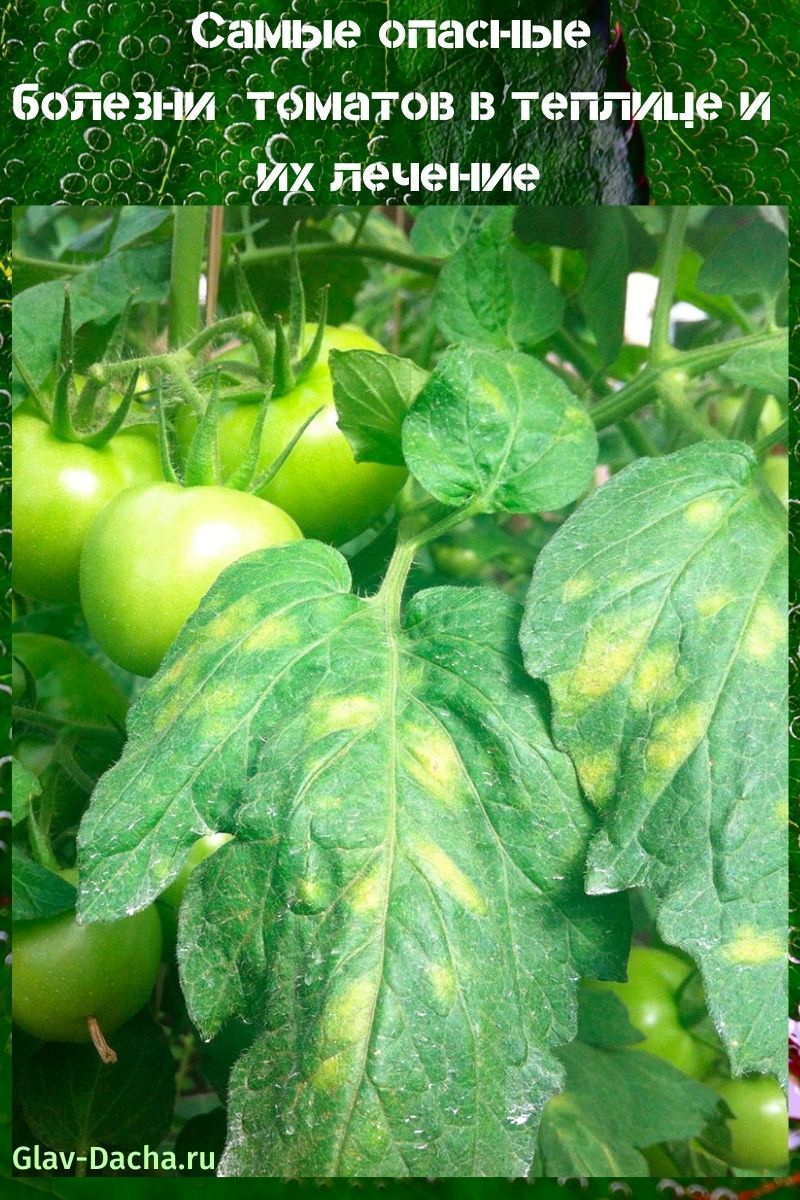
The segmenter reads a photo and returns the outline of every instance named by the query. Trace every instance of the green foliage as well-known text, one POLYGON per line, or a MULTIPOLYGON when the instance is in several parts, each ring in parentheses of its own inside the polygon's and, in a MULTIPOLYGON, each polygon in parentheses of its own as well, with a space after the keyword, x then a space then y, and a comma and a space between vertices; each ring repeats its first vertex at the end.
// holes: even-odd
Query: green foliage
POLYGON ((449 505, 468 504, 486 511, 530 512, 562 507, 588 486, 597 458, 596 434, 588 414, 554 374, 528 356, 459 346, 445 352, 402 426, 404 457, 415 476, 431 494, 449 505))
POLYGON ((538 560, 527 602, 521 640, 529 672, 547 681, 554 701, 554 738, 574 759, 584 790, 603 817, 603 830, 588 855, 587 890, 597 894, 643 885, 660 895, 659 930, 666 940, 687 950, 701 966, 712 1010, 736 1072, 766 1070, 783 1075, 786 1058, 783 1012, 776 1005, 764 1008, 763 996, 780 996, 785 986, 786 883, 781 851, 785 836, 785 727, 781 665, 785 659, 786 526, 782 510, 759 491, 752 454, 736 443, 708 443, 653 461, 638 461, 591 497, 550 542, 538 560))
MULTIPOLYGON (((78 355, 106 381, 100 401, 113 406, 136 358, 148 386, 135 405, 139 421, 162 393, 169 424, 203 408, 216 371, 222 421, 238 423, 225 470, 241 465, 269 387, 238 306, 258 310, 265 345, 275 314, 299 321, 287 282, 301 270, 308 294, 330 282, 330 313, 358 325, 329 356, 333 391, 325 415, 351 470, 410 468, 407 486, 380 499, 342 548, 308 540, 257 552, 229 566, 194 610, 151 682, 114 675, 132 704, 123 753, 121 721, 46 711, 41 667, 15 687, 15 746, 36 739, 52 757, 44 772, 14 777, 17 915, 30 918, 69 908, 73 891, 47 867, 79 861, 87 929, 147 906, 180 876, 198 836, 232 835, 172 898, 158 1013, 177 1070, 153 1067, 142 1121, 159 1121, 171 1147, 223 1149, 221 1175, 296 1175, 276 1190, 352 1189, 344 1176, 392 1179, 397 1195, 497 1194, 502 1176, 533 1177, 541 1195, 564 1195, 551 1175, 592 1177, 585 1194, 607 1197, 609 1175, 637 1179, 636 1195, 656 1196, 648 1173, 744 1175, 715 1154, 726 1129, 715 1094, 651 1052, 612 994, 581 981, 623 981, 635 913, 636 944, 686 950, 673 1021, 709 1042, 722 1070, 781 1072, 784 1062, 783 678, 785 513, 768 492, 759 433, 772 436, 772 460, 784 467, 786 235, 778 210, 485 208, 242 210, 226 211, 218 321, 187 347, 163 353, 173 300, 132 305, 123 342, 106 349, 123 294, 95 284, 168 259, 171 217, 161 209, 18 211, 26 368, 42 371, 41 347, 57 346, 64 273, 73 274, 78 355), (645 347, 623 338, 635 270, 657 278, 656 337, 645 347), (705 318, 682 326, 671 309, 678 298, 697 305, 705 318), (237 245, 247 284, 227 256, 237 245)), ((125 1139, 139 1117, 126 1080, 144 1078, 131 1060, 100 1076, 91 1055, 27 1043, 16 1098, 44 1122, 18 1134, 51 1147, 62 1135, 42 1083, 53 1069, 80 1090, 99 1079, 100 1101, 76 1104, 64 1138, 125 1139), (115 1132, 116 1096, 126 1110, 115 1132)), ((80 610, 23 600, 15 629, 66 637, 99 659, 80 610)), ((319 530, 348 489, 323 453, 316 475, 291 456, 319 530)), ((111 1038, 116 1050, 137 1044, 139 1020, 111 1038)), ((281 399, 268 402, 264 430, 280 416, 281 399)), ((140 588, 145 628, 154 619, 140 588)))

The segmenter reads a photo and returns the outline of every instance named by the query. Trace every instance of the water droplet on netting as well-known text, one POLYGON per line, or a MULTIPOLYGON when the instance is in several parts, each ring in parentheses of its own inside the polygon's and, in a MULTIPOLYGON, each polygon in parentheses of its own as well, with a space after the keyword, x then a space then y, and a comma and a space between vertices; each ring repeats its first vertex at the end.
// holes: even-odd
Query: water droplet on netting
POLYGON ((93 170, 96 164, 96 160, 94 155, 85 151, 78 154, 77 159, 77 166, 83 171, 89 171, 93 170))
POLYGON ((161 57, 167 55, 171 48, 171 44, 170 39, 163 34, 157 34, 149 39, 148 45, 148 49, 151 54, 161 57))
POLYGON ((100 80, 101 88, 107 91, 113 91, 118 89, 120 84, 120 77, 116 72, 110 71, 106 71, 101 75, 100 80))
POLYGON ((120 39, 119 45, 118 49, 121 57, 130 61, 136 61, 144 54, 144 44, 138 36, 129 34, 120 39))
POLYGON ((135 91, 139 91, 150 92, 155 86, 155 80, 153 75, 147 71, 136 71, 131 78, 131 89, 135 91))
POLYGON ((62 177, 59 184, 62 191, 71 195, 77 195, 82 193, 88 184, 85 176, 79 172, 70 172, 62 177))
POLYGON ((151 185, 145 181, 141 180, 136 180, 132 189, 133 204, 146 204, 152 201, 153 195, 153 190, 151 185))
POLYGON ((115 158, 110 164, 109 169, 112 176, 118 180, 122 180, 130 178, 132 173, 132 168, 130 163, 126 160, 119 158, 115 158))
POLYGON ((289 60, 287 56, 279 56, 272 61, 270 65, 270 72, 276 77, 285 75, 289 60))
POLYGON ((186 78, 193 88, 197 88, 206 84, 210 77, 210 73, 209 69, 205 64, 197 62, 193 62, 186 68, 186 78))
POLYGON ((144 124, 135 122, 129 124, 124 127, 123 132, 125 140, 135 145, 141 145, 145 140, 147 135, 147 131, 144 124))
POLYGON ((67 59, 71 67, 75 67, 77 71, 83 71, 87 67, 94 66, 101 53, 100 47, 96 42, 92 42, 89 38, 82 42, 76 42, 67 55, 67 59))
POLYGON ((274 163, 282 163, 288 161, 291 154, 294 149, 294 145, 291 139, 287 134, 281 133, 275 133, 267 141, 265 145, 265 149, 268 159, 274 163))

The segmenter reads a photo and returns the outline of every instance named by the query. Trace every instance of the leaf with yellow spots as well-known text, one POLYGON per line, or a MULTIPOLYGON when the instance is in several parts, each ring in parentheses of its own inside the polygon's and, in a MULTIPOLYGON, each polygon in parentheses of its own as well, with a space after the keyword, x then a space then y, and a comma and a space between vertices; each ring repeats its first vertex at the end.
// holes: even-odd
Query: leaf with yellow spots
POLYGON ((587 410, 581 407, 565 384, 546 366, 526 354, 457 346, 445 353, 405 419, 402 430, 404 457, 414 475, 433 496, 451 506, 473 501, 483 511, 535 512, 563 507, 589 487, 597 458, 597 437, 587 410))
POLYGON ((562 527, 539 557, 529 593, 521 638, 528 671, 549 684, 554 704, 554 735, 574 760, 583 789, 603 818, 588 857, 587 888, 593 893, 610 893, 632 887, 650 888, 660 900, 658 923, 664 940, 687 950, 701 966, 711 1009, 735 1071, 785 1073, 786 885, 784 796, 786 791, 786 523, 782 508, 760 488, 753 454, 737 442, 699 444, 658 460, 640 460, 595 493, 562 527), (573 586, 580 579, 593 579, 591 589, 573 586))
POLYGON ((81 829, 82 917, 103 920, 147 904, 173 878, 196 835, 209 828, 228 830, 234 838, 192 872, 181 911, 178 946, 183 989, 194 1021, 206 1037, 230 1020, 245 1021, 254 1039, 233 1069, 229 1088, 230 1126, 222 1173, 260 1176, 525 1176, 532 1166, 539 1114, 562 1080, 556 1048, 574 1036, 577 978, 621 975, 628 948, 627 905, 618 898, 585 896, 582 865, 598 819, 580 792, 571 761, 552 745, 544 689, 525 674, 516 638, 522 609, 510 598, 486 589, 443 588, 416 594, 398 624, 384 592, 368 600, 352 594, 347 564, 337 551, 317 543, 301 542, 238 562, 221 576, 134 707, 123 759, 101 780, 81 829))

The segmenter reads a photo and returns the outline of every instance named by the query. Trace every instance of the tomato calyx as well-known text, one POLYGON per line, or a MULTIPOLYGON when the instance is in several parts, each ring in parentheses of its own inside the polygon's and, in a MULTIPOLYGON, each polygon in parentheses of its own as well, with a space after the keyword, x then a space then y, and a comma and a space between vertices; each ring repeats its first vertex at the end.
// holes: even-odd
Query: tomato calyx
MULTIPOLYGON (((49 424, 52 434, 61 441, 80 444, 92 449, 101 449, 109 444, 116 434, 127 424, 133 401, 139 389, 139 371, 134 369, 118 404, 105 413, 99 404, 104 384, 94 376, 84 379, 78 392, 78 378, 75 373, 71 294, 67 284, 64 294, 59 357, 56 366, 56 382, 52 403, 48 404, 22 361, 15 357, 15 364, 30 394, 30 406, 40 418, 49 424)), ((105 355, 114 351, 122 342, 131 304, 130 299, 113 330, 105 355)))
POLYGON ((167 421, 163 393, 159 390, 158 407, 159 429, 159 442, 163 475, 166 481, 185 487, 199 487, 220 486, 236 491, 256 494, 271 482, 309 426, 323 409, 319 407, 306 418, 285 446, 264 470, 260 470, 260 458, 264 425, 272 394, 269 390, 262 400, 245 454, 233 470, 226 474, 220 469, 219 436, 221 412, 219 401, 219 379, 217 375, 212 392, 184 454, 180 454, 167 421))

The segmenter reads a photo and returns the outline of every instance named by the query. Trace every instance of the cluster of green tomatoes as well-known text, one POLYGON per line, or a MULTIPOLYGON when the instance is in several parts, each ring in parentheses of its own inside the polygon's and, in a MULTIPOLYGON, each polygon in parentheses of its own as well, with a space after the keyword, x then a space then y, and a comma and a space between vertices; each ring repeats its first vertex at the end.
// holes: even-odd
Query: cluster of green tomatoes
MULTIPOLYGON (((252 551, 311 536, 340 546, 364 531, 389 508, 407 476, 402 468, 357 461, 337 422, 328 357, 331 349, 383 349, 359 329, 302 323, 287 335, 267 329, 259 320, 257 339, 237 343, 206 359, 202 336, 196 349, 151 356, 146 365, 106 361, 78 377, 64 360, 49 395, 33 386, 13 416, 14 595, 48 606, 79 603, 93 639, 115 664, 141 677, 154 674, 178 633, 223 569, 252 551)), ((155 905, 113 924, 78 925, 73 910, 48 919, 17 922, 14 932, 13 1016, 17 1025, 35 1037, 52 1041, 93 1041, 104 1059, 114 1060, 107 1038, 148 1001, 163 957, 174 955, 178 907, 191 869, 228 838, 212 833, 199 840, 180 874, 155 905)), ((101 730, 101 737, 74 746, 77 769, 95 778, 114 762, 121 744, 127 699, 103 666, 73 644, 46 633, 22 632, 14 637, 14 703, 77 728, 101 730)), ((53 743, 25 726, 14 747, 18 761, 39 776, 53 764, 53 743)), ((48 850, 43 864, 77 884, 77 872, 48 850)), ((240 328, 252 327, 252 314, 243 315, 240 328)), ((41 849, 41 829, 31 843, 41 849)))

